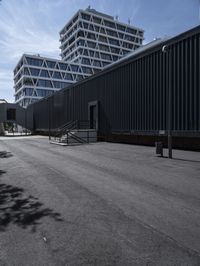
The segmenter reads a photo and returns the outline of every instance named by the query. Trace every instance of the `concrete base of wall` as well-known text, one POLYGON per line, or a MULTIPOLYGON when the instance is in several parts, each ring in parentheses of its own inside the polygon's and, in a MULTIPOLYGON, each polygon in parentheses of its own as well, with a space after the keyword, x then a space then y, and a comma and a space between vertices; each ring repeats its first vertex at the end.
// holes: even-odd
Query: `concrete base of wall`
MULTIPOLYGON (((108 135, 99 135, 98 137, 98 141, 104 141, 120 143, 134 144, 150 146, 155 146, 155 141, 159 141, 163 142, 164 147, 167 148, 167 137, 165 136, 149 136, 135 135, 112 134, 108 135)), ((173 136, 172 141, 173 148, 180 149, 198 151, 200 151, 200 137, 181 137, 173 136)))

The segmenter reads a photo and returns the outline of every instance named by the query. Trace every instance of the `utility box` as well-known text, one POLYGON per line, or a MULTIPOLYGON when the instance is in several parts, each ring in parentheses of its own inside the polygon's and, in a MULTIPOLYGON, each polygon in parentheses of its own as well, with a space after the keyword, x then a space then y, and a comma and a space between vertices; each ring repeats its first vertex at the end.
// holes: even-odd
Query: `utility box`
POLYGON ((163 143, 159 141, 160 142, 155 142, 156 152, 156 154, 161 155, 163 158, 163 143))

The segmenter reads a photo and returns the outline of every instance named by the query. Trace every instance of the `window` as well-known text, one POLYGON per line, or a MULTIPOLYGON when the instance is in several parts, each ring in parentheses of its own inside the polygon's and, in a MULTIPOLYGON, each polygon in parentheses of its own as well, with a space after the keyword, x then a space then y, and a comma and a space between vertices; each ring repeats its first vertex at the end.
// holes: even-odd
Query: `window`
POLYGON ((49 79, 49 75, 47 70, 41 70, 40 76, 43 77, 48 77, 49 79))
POLYGON ((120 50, 117 48, 111 47, 111 52, 117 54, 119 54, 120 50))
POLYGON ((67 68, 67 64, 61 63, 59 63, 59 66, 61 70, 66 70, 67 68))
POLYGON ((85 58, 82 58, 82 64, 90 65, 90 63, 89 59, 85 58))
POLYGON ((88 33, 88 38, 94 40, 96 39, 95 36, 96 35, 92 33, 88 33))
POLYGON ((118 33, 119 37, 119 38, 123 39, 124 38, 124 34, 120 33, 118 33))
POLYGON ((94 57, 94 51, 89 51, 90 57, 94 57))
POLYGON ((91 48, 95 48, 96 47, 96 43, 88 41, 87 44, 88 42, 88 47, 91 48))
POLYGON ((125 31, 125 26, 118 24, 117 25, 117 29, 123 31, 125 31))
POLYGON ((95 52, 95 56, 96 58, 100 58, 99 53, 100 52, 95 52))
POLYGON ((72 74, 66 73, 65 78, 67 80, 73 80, 72 74))
POLYGON ((84 46, 84 40, 79 40, 77 44, 79 45, 77 46, 84 46))
POLYGON ((93 25, 89 25, 89 30, 94 31, 94 29, 93 25))
POLYGON ((128 43, 124 42, 123 45, 124 48, 132 49, 133 48, 133 44, 128 43))
POLYGON ((132 34, 136 35, 137 31, 135 29, 127 28, 127 32, 132 34))
POLYGON ((35 76, 39 76, 40 69, 39 71, 39 69, 31 68, 30 67, 30 71, 31 75, 35 76))
POLYGON ((61 89, 62 88, 66 87, 66 83, 58 81, 53 81, 54 87, 57 88, 61 89))
POLYGON ((113 55, 113 59, 114 61, 118 60, 118 57, 113 55))
POLYGON ((107 41, 106 37, 102 36, 99 36, 99 41, 107 43, 107 41))
POLYGON ((104 22, 105 26, 113 28, 115 28, 115 24, 112 22, 105 20, 104 22))
POLYGON ((86 67, 82 67, 83 73, 92 74, 92 72, 91 68, 86 67))
POLYGON ((88 50, 84 50, 83 55, 88 56, 88 50))
POLYGON ((48 87, 52 88, 52 85, 50 81, 48 80, 39 79, 38 82, 37 87, 48 87))
POLYGON ((101 24, 101 19, 97 17, 94 16, 93 19, 94 23, 101 24))
POLYGON ((32 81, 33 80, 29 78, 25 78, 24 81, 24 85, 29 85, 33 86, 34 85, 32 81))
POLYGON ((124 39, 132 42, 133 40, 134 42, 134 37, 133 36, 125 35, 124 39))
MULTIPOLYGON (((75 37, 72 37, 69 41, 69 45, 73 43, 75 39, 75 37)), ((84 34, 81 32, 81 31, 77 34, 84 34)), ((82 36, 84 35, 80 35, 82 36)))
POLYGON ((37 89, 37 95, 40 97, 45 97, 53 93, 53 91, 51 90, 41 89, 37 89))
POLYGON ((79 81, 83 79, 83 76, 81 75, 77 75, 77 81, 79 81))
POLYGON ((107 60, 111 60, 111 55, 106 54, 102 53, 101 54, 101 58, 107 60))
POLYGON ((98 26, 94 26, 94 30, 97 32, 99 32, 99 28, 100 29, 98 26))
POLYGON ((122 53, 123 51, 123 55, 127 55, 125 54, 129 53, 129 51, 123 50, 122 53))
MULTIPOLYGON (((78 37, 84 37, 84 32, 83 31, 79 31, 78 33, 78 37)), ((70 44, 70 43, 69 42, 69 44, 70 44)))
MULTIPOLYGON (((24 68, 24 75, 30 75, 28 69, 26 68, 24 68)), ((21 77, 20 75, 19 79, 21 77)))
POLYGON ((81 17, 85 20, 89 20, 88 21, 90 20, 90 15, 83 13, 81 13, 81 17))
POLYGON ((78 70, 78 66, 75 65, 71 65, 71 68, 73 72, 77 72, 78 70))
POLYGON ((95 60, 94 61, 94 66, 96 66, 100 67, 101 65, 99 61, 95 60))
POLYGON ((53 78, 60 79, 62 79, 60 72, 55 71, 53 75, 53 78))
POLYGON ((117 37, 117 33, 115 31, 107 30, 106 30, 108 35, 112 36, 117 37))
POLYGON ((47 66, 50 68, 54 68, 56 63, 57 62, 51 61, 47 61, 47 66))
POLYGON ((24 92, 25 96, 32 96, 33 93, 33 89, 31 88, 25 88, 24 92))
POLYGON ((143 32, 141 31, 139 31, 139 36, 142 37, 143 37, 143 32))
POLYGON ((102 28, 100 29, 100 33, 105 34, 105 30, 106 29, 102 28))
POLYGON ((99 49, 103 51, 108 51, 109 53, 109 47, 104 45, 99 44, 99 49))
POLYGON ((38 59, 27 57, 26 56, 27 63, 30 65, 37 66, 41 66, 43 61, 42 59, 38 59))
POLYGON ((111 38, 109 38, 109 43, 114 45, 119 46, 119 41, 111 38))
POLYGON ((109 64, 111 63, 107 62, 102 62, 103 66, 104 67, 109 64))
POLYGON ((86 29, 88 29, 88 23, 84 22, 83 23, 83 27, 86 29))

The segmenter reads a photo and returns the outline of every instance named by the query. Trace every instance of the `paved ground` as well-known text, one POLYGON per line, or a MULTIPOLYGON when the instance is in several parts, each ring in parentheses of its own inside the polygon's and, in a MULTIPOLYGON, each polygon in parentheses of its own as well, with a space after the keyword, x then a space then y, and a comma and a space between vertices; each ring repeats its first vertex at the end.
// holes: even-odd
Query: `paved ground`
POLYGON ((189 265, 200 265, 200 153, 180 151, 173 152, 176 159, 156 158, 155 149, 150 147, 105 143, 100 143, 81 146, 63 147, 49 144, 46 137, 20 137, 14 139, 8 138, 0 139, 0 153, 0 266, 6 265, 13 266, 108 265, 118 265, 122 266, 131 265, 189 265))

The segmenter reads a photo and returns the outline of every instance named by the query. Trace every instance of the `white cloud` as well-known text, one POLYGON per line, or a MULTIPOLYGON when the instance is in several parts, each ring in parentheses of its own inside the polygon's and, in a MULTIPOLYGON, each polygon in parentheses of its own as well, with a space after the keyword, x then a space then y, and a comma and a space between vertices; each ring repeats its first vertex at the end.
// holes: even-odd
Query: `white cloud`
MULTIPOLYGON (((15 60, 21 56, 24 52, 29 53, 39 53, 51 56, 59 56, 59 45, 58 36, 54 34, 49 30, 44 29, 41 24, 37 19, 38 18, 35 14, 36 10, 31 10, 28 6, 26 1, 24 1, 25 5, 12 5, 12 1, 7 1, 4 7, 5 14, 0 13, 1 14, 0 27, 1 38, 0 43, 0 47, 4 54, 2 58, 6 58, 8 60, 15 60)), ((45 20, 44 13, 43 15, 45 20)))
POLYGON ((14 92, 13 85, 13 75, 12 71, 8 70, 4 70, 0 69, 0 97, 1 99, 4 98, 10 102, 13 102, 14 100, 14 95, 13 97, 14 92))
MULTIPOLYGON (((22 0, 18 1, 12 0, 7 1, 2 1, 0 8, 0 37, 1 35, 0 44, 0 68, 4 68, 0 72, 0 97, 7 97, 7 101, 13 99, 14 90, 13 89, 13 70, 17 63, 23 53, 38 54, 56 58, 59 58, 59 41, 58 30, 57 32, 49 26, 52 24, 48 22, 45 13, 48 14, 47 9, 48 8, 47 1, 43 0, 39 1, 22 0)), ((55 1, 54 6, 59 5, 62 1, 55 1)))

